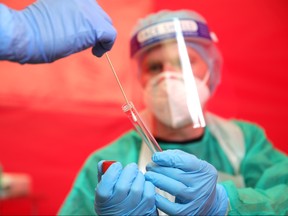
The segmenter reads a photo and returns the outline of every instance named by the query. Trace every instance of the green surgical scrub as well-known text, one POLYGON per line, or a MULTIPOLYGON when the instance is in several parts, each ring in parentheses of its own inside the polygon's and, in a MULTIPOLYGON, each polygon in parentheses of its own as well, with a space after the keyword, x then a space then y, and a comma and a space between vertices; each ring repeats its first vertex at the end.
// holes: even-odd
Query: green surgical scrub
MULTIPOLYGON (((276 150, 267 139, 262 129, 253 124, 241 121, 231 121, 241 129, 245 144, 245 149, 244 156, 240 165, 240 174, 244 177, 245 188, 237 188, 234 182, 230 180, 222 182, 228 194, 230 202, 230 206, 229 215, 239 215, 243 214, 250 215, 288 215, 288 157, 284 154, 276 150)), ((72 189, 60 210, 58 215, 95 215, 94 204, 95 188, 97 184, 97 163, 101 160, 113 160, 121 162, 124 166, 132 162, 138 162, 142 140, 135 131, 129 131, 113 143, 92 154, 85 163, 76 180, 72 189)), ((199 158, 212 164, 218 171, 233 175, 234 170, 228 158, 216 139, 212 134, 210 128, 206 127, 203 138, 199 140, 180 144, 175 143, 159 142, 162 149, 179 149, 195 155, 199 158)))

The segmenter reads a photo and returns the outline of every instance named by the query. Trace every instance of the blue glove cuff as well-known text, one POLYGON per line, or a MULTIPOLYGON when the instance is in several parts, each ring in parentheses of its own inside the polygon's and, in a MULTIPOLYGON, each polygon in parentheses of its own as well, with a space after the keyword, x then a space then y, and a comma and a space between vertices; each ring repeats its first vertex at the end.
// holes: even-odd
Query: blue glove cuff
POLYGON ((219 215, 227 215, 227 214, 229 210, 229 198, 227 193, 225 189, 222 185, 218 184, 217 184, 216 188, 217 194, 217 198, 215 202, 213 203, 219 207, 217 208, 216 206, 215 212, 212 214, 219 215))

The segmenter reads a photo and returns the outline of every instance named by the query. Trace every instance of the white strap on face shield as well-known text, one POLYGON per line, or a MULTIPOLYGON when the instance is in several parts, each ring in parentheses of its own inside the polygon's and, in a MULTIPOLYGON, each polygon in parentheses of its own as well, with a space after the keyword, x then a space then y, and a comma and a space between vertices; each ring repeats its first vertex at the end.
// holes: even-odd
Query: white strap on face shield
POLYGON ((193 72, 192 67, 190 63, 189 57, 186 46, 179 19, 175 18, 173 19, 175 28, 177 44, 178 44, 178 50, 180 57, 183 75, 185 85, 187 94, 187 103, 188 109, 190 113, 194 128, 203 127, 207 126, 206 125, 202 110, 201 104, 198 96, 196 83, 193 76, 193 72))

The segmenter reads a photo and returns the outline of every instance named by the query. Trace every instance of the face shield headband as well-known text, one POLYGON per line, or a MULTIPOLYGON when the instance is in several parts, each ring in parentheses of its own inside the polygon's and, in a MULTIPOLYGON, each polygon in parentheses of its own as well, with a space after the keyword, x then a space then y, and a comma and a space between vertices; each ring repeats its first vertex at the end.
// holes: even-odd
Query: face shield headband
MULTIPOLYGON (((175 39, 176 37, 176 32, 173 20, 168 20, 170 21, 165 21, 153 24, 138 31, 138 33, 133 36, 130 42, 130 53, 131 57, 135 57, 133 56, 140 51, 145 50, 154 45, 164 40, 175 39)), ((189 39, 202 41, 202 43, 210 43, 214 40, 209 30, 208 26, 204 23, 190 19, 180 19, 180 23, 182 31, 185 41, 189 41, 189 39)))

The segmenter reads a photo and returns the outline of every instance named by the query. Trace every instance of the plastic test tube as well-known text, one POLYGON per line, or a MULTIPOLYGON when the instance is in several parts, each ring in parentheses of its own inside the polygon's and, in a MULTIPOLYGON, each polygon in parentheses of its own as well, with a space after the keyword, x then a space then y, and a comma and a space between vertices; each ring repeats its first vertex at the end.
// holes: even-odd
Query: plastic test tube
MULTIPOLYGON (((122 109, 126 114, 139 134, 147 145, 151 151, 153 153, 157 152, 162 151, 161 147, 159 146, 157 142, 144 123, 140 117, 132 102, 129 102, 124 91, 116 73, 113 66, 107 53, 105 53, 105 55, 118 84, 127 104, 122 105, 122 109)), ((104 161, 102 165, 102 172, 105 173, 106 171, 115 161, 104 161)))
MULTIPOLYGON (((130 102, 128 103, 123 105, 122 108, 122 109, 134 126, 138 133, 142 138, 149 148, 152 153, 159 152, 163 151, 162 150, 161 148, 142 120, 134 106, 132 102, 130 102)), ((102 165, 102 172, 105 173, 106 171, 110 166, 110 165, 114 163, 116 161, 104 161, 102 165)))
POLYGON ((130 102, 128 103, 123 105, 122 108, 122 109, 124 112, 128 117, 139 134, 147 145, 151 151, 153 153, 157 152, 161 152, 162 150, 161 148, 142 120, 140 116, 134 106, 132 102, 130 102))

